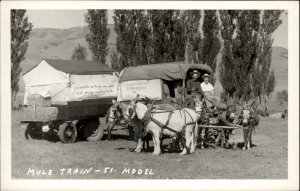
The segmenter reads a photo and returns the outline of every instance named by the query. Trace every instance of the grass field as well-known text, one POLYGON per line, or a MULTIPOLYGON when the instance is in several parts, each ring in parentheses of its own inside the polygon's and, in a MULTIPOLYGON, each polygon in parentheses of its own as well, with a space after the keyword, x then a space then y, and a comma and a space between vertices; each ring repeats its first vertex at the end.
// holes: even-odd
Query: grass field
MULTIPOLYGON (((43 178, 48 179, 66 179, 70 178, 81 179, 125 179, 129 178, 140 179, 206 179, 286 179, 288 167, 288 134, 287 136, 288 129, 287 120, 268 118, 262 118, 259 127, 257 128, 253 137, 253 141, 256 146, 247 151, 243 151, 240 147, 236 150, 219 148, 215 149, 211 148, 207 148, 204 150, 197 150, 195 154, 185 156, 181 156, 177 153, 169 153, 167 152, 160 156, 153 156, 151 152, 137 153, 131 152, 131 149, 135 147, 135 142, 127 140, 126 132, 120 130, 113 132, 114 141, 86 142, 83 141, 72 144, 63 144, 59 142, 51 142, 44 140, 26 140, 20 127, 19 120, 23 110, 14 110, 12 113, 12 178, 21 179, 43 178), (134 169, 143 171, 142 175, 130 174, 127 171, 122 174, 125 169, 134 169), (37 175, 38 170, 44 170, 44 175, 37 175), (28 170, 35 170, 33 177, 33 172, 28 170), (68 172, 69 167, 71 171, 68 172)), ((243 137, 239 129, 236 133, 236 138, 241 142, 243 137)))

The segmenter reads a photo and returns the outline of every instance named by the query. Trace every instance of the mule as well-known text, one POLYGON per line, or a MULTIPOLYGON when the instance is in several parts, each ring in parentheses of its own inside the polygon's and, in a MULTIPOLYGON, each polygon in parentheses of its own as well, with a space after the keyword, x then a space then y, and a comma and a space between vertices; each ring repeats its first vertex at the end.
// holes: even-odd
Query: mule
MULTIPOLYGON (((124 102, 122 103, 112 100, 113 105, 108 110, 106 119, 108 140, 110 141, 111 139, 111 133, 113 129, 116 125, 118 125, 122 124, 127 126, 128 131, 130 139, 133 140, 138 141, 138 139, 139 138, 135 137, 135 132, 140 129, 138 126, 141 125, 133 122, 129 123, 124 119, 124 113, 129 103, 124 102)), ((150 136, 148 135, 146 135, 141 137, 142 141, 143 149, 148 149, 150 148, 149 144, 150 136)))
MULTIPOLYGON (((126 111, 124 116, 125 120, 132 120, 136 117, 144 126, 145 133, 151 133, 154 145, 153 155, 161 155, 161 139, 163 135, 171 137, 175 137, 177 136, 181 138, 184 131, 185 137, 185 142, 183 151, 179 154, 184 155, 190 153, 194 153, 196 149, 197 142, 198 136, 198 124, 199 116, 194 110, 186 108, 167 112, 163 111, 153 111, 152 107, 148 107, 143 102, 138 102, 137 98, 131 101, 126 111)), ((138 144, 135 151, 140 151, 142 147, 142 141, 143 140, 139 139, 138 144)))
MULTIPOLYGON (((238 123, 238 118, 236 114, 237 110, 236 106, 234 105, 228 105, 228 106, 225 112, 225 116, 223 116, 225 125, 235 124, 238 123)), ((230 137, 234 136, 235 134, 235 130, 231 129, 226 129, 224 130, 225 142, 225 148, 229 148, 230 137)), ((233 149, 236 149, 236 145, 237 146, 235 142, 232 142, 232 145, 233 149)))
MULTIPOLYGON (((236 108, 234 105, 222 106, 222 108, 217 108, 213 109, 207 108, 205 103, 204 101, 203 107, 204 105, 203 111, 201 115, 201 118, 200 123, 206 125, 227 125, 229 126, 233 124, 235 122, 233 122, 236 117, 236 108)), ((222 130, 218 129, 214 129, 202 128, 200 136, 201 138, 201 142, 200 140, 201 149, 204 145, 204 141, 206 145, 216 148, 220 141, 221 142, 221 146, 225 144, 225 148, 229 148, 229 140, 233 133, 235 132, 231 129, 226 129, 222 130)), ((234 143, 233 146, 234 148, 234 143)))
POLYGON ((128 125, 124 119, 124 118, 123 114, 128 105, 128 103, 121 103, 117 102, 114 100, 112 100, 113 105, 111 106, 107 112, 106 118, 107 130, 107 138, 110 142, 111 138, 111 133, 113 129, 116 125, 124 124, 127 126, 129 134, 130 139, 133 139, 133 126, 129 124, 128 125))
POLYGON ((241 120, 240 119, 240 124, 245 127, 248 127, 248 129, 243 129, 244 141, 244 143, 243 150, 250 149, 252 145, 252 134, 255 128, 258 124, 259 122, 259 118, 256 110, 253 106, 253 104, 245 104, 242 109, 240 116, 241 120))

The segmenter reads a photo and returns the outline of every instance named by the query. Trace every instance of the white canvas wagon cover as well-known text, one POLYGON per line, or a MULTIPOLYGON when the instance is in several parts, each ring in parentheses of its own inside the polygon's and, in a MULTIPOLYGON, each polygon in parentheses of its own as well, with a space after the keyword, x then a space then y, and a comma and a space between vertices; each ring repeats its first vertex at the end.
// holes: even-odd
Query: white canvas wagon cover
POLYGON ((28 96, 31 94, 38 94, 45 98, 50 97, 53 105, 66 105, 70 101, 80 101, 90 99, 95 99, 112 97, 116 99, 118 90, 118 77, 115 75, 113 70, 106 65, 98 63, 94 61, 85 61, 65 60, 45 59, 27 72, 23 74, 23 78, 25 85, 24 105, 26 105, 28 101, 28 96))

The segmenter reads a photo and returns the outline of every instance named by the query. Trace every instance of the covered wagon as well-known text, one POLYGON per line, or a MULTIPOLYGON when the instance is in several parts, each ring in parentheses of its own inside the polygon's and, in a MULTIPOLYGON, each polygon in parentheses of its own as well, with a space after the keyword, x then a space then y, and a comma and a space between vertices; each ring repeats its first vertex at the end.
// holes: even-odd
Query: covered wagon
POLYGON ((118 97, 118 101, 124 101, 129 100, 135 98, 138 93, 142 97, 147 97, 152 99, 159 100, 163 101, 164 91, 164 86, 168 88, 171 97, 174 98, 178 97, 178 86, 185 87, 187 78, 190 78, 189 73, 194 70, 198 71, 203 75, 204 73, 213 74, 212 69, 208 65, 202 64, 186 64, 183 62, 172 62, 170 63, 164 63, 148 65, 144 65, 136 67, 129 67, 124 69, 120 74, 120 80, 119 78, 120 85, 118 97))
POLYGON ((40 131, 44 132, 53 131, 57 132, 61 141, 65 143, 74 142, 80 133, 86 140, 100 140, 103 134, 103 129, 100 124, 99 118, 105 115, 112 102, 111 100, 117 98, 118 86, 118 77, 112 69, 105 65, 92 61, 57 60, 49 59, 45 59, 27 72, 23 74, 23 78, 25 85, 24 104, 25 106, 23 118, 21 122, 26 129, 25 136, 28 137, 32 131, 40 131))
MULTIPOLYGON (((222 103, 216 98, 214 98, 214 106, 216 110, 210 111, 212 109, 205 106, 204 100, 207 98, 201 99, 194 99, 196 105, 188 105, 189 103, 186 98, 187 93, 186 90, 187 81, 191 78, 190 73, 195 70, 199 72, 201 76, 205 74, 213 75, 212 69, 207 65, 198 63, 196 64, 186 64, 183 62, 174 62, 170 63, 164 63, 149 65, 145 65, 134 67, 126 67, 120 74, 119 83, 120 81, 118 97, 118 101, 123 102, 134 99, 139 95, 139 98, 148 98, 155 100, 155 104, 159 104, 163 103, 172 104, 179 108, 186 107, 194 108, 201 116, 198 122, 201 129, 201 133, 200 137, 201 141, 201 147, 209 140, 211 131, 218 143, 219 138, 220 136, 221 147, 222 145, 228 143, 229 134, 234 129, 240 129, 247 130, 249 127, 243 127, 230 121, 230 122, 226 123, 218 118, 228 117, 233 111, 232 106, 228 107, 226 104, 222 103), (169 99, 165 99, 167 95, 169 99), (171 99, 171 103, 167 102, 171 99)), ((201 83, 203 78, 198 78, 201 83)))
MULTIPOLYGON (((172 62, 168 63, 163 63, 147 65, 142 65, 134 67, 126 67, 120 72, 118 97, 117 101, 123 105, 128 104, 130 100, 135 99, 138 94, 140 98, 149 98, 155 100, 155 104, 159 104, 166 103, 166 100, 173 100, 176 102, 184 101, 184 89, 187 81, 190 77, 190 72, 195 70, 199 71, 202 75, 206 73, 213 74, 212 69, 207 65, 198 63, 196 64, 187 64, 184 62, 172 62), (169 97, 166 99, 164 98, 169 97)), ((121 119, 112 120, 112 125, 108 125, 108 136, 110 139, 110 134, 113 129, 121 119)))

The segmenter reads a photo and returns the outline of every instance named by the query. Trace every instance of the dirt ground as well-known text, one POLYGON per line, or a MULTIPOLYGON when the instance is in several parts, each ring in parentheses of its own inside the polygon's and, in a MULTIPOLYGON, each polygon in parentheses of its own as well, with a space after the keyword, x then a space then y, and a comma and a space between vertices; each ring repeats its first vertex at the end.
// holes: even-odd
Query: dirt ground
MULTIPOLYGON (((253 139, 254 147, 247 151, 241 150, 241 143, 237 150, 218 148, 215 149, 210 147, 203 150, 197 150, 195 154, 185 156, 181 156, 177 153, 170 153, 166 152, 160 156, 153 156, 151 152, 135 153, 131 151, 135 147, 136 143, 127 139, 126 131, 120 130, 113 132, 113 141, 104 140, 99 142, 89 142, 81 141, 71 144, 63 144, 60 142, 52 142, 44 140, 26 140, 19 124, 20 115, 22 115, 22 110, 13 110, 12 115, 12 178, 21 179, 66 179, 70 178, 75 179, 178 179, 286 179, 288 167, 288 129, 287 120, 281 119, 265 118, 261 118, 260 124, 254 134, 253 139)), ((236 130, 236 138, 241 142, 242 140, 242 131, 236 130)), ((151 143, 150 149, 154 149, 151 143)))

